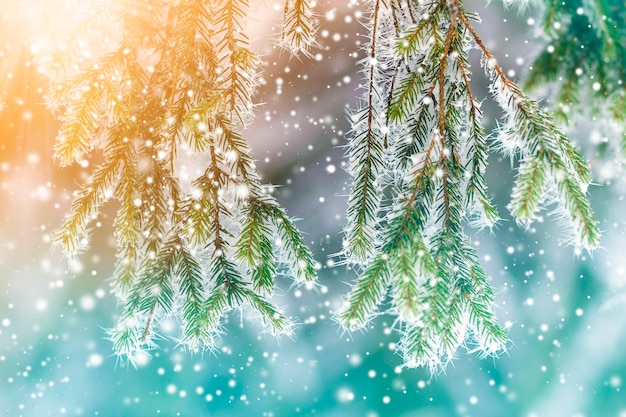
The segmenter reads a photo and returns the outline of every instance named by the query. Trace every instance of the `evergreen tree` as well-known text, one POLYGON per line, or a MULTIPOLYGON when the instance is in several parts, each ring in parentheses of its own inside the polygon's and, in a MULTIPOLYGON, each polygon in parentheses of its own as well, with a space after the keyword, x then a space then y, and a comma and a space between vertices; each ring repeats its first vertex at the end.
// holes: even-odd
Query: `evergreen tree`
MULTIPOLYGON (((79 27, 71 39, 84 43, 115 25, 121 35, 89 59, 80 58, 78 49, 71 46, 50 61, 58 73, 48 103, 63 114, 55 151, 60 165, 69 165, 98 150, 103 160, 78 193, 55 239, 71 257, 84 250, 89 238, 89 224, 105 201, 115 197, 121 203, 115 221, 118 255, 114 288, 123 307, 118 324, 110 331, 116 352, 123 355, 152 344, 156 325, 168 314, 178 314, 182 321, 182 342, 191 347, 213 346, 224 313, 246 304, 258 312, 274 333, 289 333, 292 323, 270 301, 276 275, 285 267, 296 282, 313 285, 315 270, 312 257, 295 225, 262 184, 243 133, 252 119, 253 95, 258 79, 259 58, 250 48, 245 26, 250 4, 245 0, 200 1, 129 0, 109 2, 86 19, 90 27, 79 27), (205 173, 190 181, 182 177, 180 160, 191 153, 205 161, 205 173)), ((562 131, 552 115, 530 98, 505 74, 472 25, 479 17, 465 9, 461 0, 366 0, 365 26, 370 34, 362 64, 365 87, 361 106, 351 112, 352 125, 346 158, 354 182, 348 201, 343 255, 360 274, 337 317, 348 331, 363 328, 389 296, 388 313, 395 315, 402 334, 401 350, 407 366, 429 366, 432 370, 446 363, 461 345, 490 356, 506 348, 507 336, 492 312, 493 291, 465 232, 466 227, 492 227, 499 215, 490 200, 484 176, 490 147, 482 121, 480 101, 470 85, 471 71, 468 54, 474 47, 481 52, 492 96, 506 114, 491 147, 519 162, 509 210, 521 225, 528 227, 543 207, 552 204, 567 222, 572 243, 589 251, 599 244, 600 235, 586 193, 591 178, 587 162, 562 131)), ((561 40, 563 54, 571 50, 581 33, 605 49, 567 55, 562 61, 541 53, 527 82, 530 87, 582 68, 602 69, 601 92, 616 109, 615 117, 623 117, 623 32, 624 12, 609 0, 581 1, 579 8, 552 1, 544 16, 548 35, 561 40), (620 66, 607 69, 606 56, 620 57, 620 66), (589 20, 593 30, 582 30, 579 15, 589 20), (555 16, 572 16, 557 29, 555 16)), ((308 56, 315 45, 316 21, 309 0, 286 0, 280 42, 290 53, 308 56)), ((561 76, 558 97, 563 106, 575 103, 575 84, 561 76)))

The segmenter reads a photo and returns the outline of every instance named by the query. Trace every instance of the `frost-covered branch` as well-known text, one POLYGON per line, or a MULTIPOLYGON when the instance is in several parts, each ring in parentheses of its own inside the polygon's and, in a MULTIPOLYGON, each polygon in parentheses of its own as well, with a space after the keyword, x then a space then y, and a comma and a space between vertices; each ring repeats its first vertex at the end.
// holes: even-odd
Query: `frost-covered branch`
POLYGON ((315 1, 310 0, 285 0, 283 15, 282 30, 280 44, 286 50, 295 55, 303 55, 309 57, 312 55, 312 50, 318 47, 315 37, 317 32, 318 23, 313 10, 315 1))
MULTIPOLYGON (((626 11, 622 0, 573 0, 565 2, 552 2, 545 8, 541 22, 541 33, 547 41, 541 51, 532 62, 525 84, 529 89, 541 86, 554 86, 552 97, 554 112, 558 120, 569 121, 577 121, 576 115, 584 111, 586 115, 590 110, 595 113, 605 114, 621 124, 623 133, 626 126, 626 118, 624 110, 626 106, 626 11)), ((626 136, 622 136, 622 148, 626 149, 626 136)))
MULTIPOLYGON (((55 151, 62 166, 79 161, 97 148, 103 160, 77 194, 54 240, 71 257, 84 249, 89 239, 89 225, 107 200, 116 199, 121 204, 113 224, 118 248, 113 288, 123 306, 118 323, 109 333, 116 353, 132 356, 136 350, 155 346, 161 320, 168 316, 178 316, 182 326, 181 342, 190 348, 213 348, 224 316, 229 310, 249 305, 276 334, 291 332, 292 322, 269 300, 273 293, 275 276, 283 270, 299 284, 312 283, 316 274, 313 258, 294 223, 262 185, 249 148, 241 132, 252 116, 252 94, 257 84, 257 56, 250 50, 246 33, 248 5, 246 0, 170 2, 160 4, 157 10, 151 2, 133 0, 117 4, 111 18, 122 30, 116 45, 83 66, 75 65, 65 78, 60 74, 50 95, 50 104, 64 113, 55 151), (200 155, 207 161, 203 174, 189 181, 178 175, 186 155, 200 155)), ((66 60, 80 62, 69 47, 66 60)))
POLYGON ((493 291, 465 232, 465 226, 492 227, 499 215, 489 199, 485 178, 488 150, 479 103, 471 89, 468 51, 475 46, 482 51, 494 98, 505 110, 504 126, 496 140, 498 149, 507 150, 521 161, 511 203, 512 214, 524 225, 533 220, 547 200, 556 202, 559 212, 568 218, 574 244, 593 249, 599 242, 599 233, 585 192, 590 179, 588 164, 560 130, 551 117, 507 78, 473 28, 470 20, 479 18, 465 11, 460 0, 428 2, 389 2, 394 30, 385 32, 385 40, 380 40, 381 3, 372 1, 370 21, 366 23, 371 39, 368 59, 363 61, 366 88, 364 104, 353 119, 353 132, 350 136, 349 171, 354 177, 354 187, 348 203, 345 257, 362 271, 338 316, 345 328, 352 330, 364 327, 389 293, 391 305, 386 310, 397 317, 397 326, 402 334, 400 349, 407 366, 426 366, 434 371, 451 359, 461 345, 491 356, 506 349, 507 335, 492 312, 493 291))

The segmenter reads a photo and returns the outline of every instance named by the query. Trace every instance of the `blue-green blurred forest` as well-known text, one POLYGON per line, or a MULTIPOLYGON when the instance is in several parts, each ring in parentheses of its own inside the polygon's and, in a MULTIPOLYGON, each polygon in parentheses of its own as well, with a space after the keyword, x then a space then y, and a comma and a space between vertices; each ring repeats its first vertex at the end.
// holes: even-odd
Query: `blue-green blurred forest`
MULTIPOLYGON (((492 233, 471 231, 496 293, 495 313, 510 331, 509 351, 500 358, 480 358, 463 350, 441 374, 431 375, 427 369, 404 369, 394 346, 398 339, 392 318, 381 314, 366 332, 345 333, 332 317, 356 275, 337 262, 349 182, 342 168, 347 121, 346 108, 355 105, 360 76, 356 64, 364 32, 357 19, 362 7, 356 2, 325 0, 318 5, 321 23, 317 56, 297 59, 273 49, 272 34, 281 17, 272 2, 258 2, 255 45, 265 57, 264 82, 255 98, 259 104, 254 125, 246 131, 265 182, 279 185, 277 197, 291 215, 301 219, 298 223, 320 264, 318 291, 294 288, 284 279, 276 299, 299 324, 293 338, 275 338, 237 312, 230 315, 217 351, 194 355, 177 346, 178 324, 175 317, 164 323, 160 347, 139 358, 135 368, 115 357, 106 331, 113 323, 117 309, 115 297, 109 293, 115 250, 111 224, 117 203, 110 202, 94 227, 92 244, 78 268, 70 268, 58 249, 51 247, 50 234, 60 223, 75 190, 88 171, 80 167, 57 168, 51 156, 57 124, 42 99, 48 85, 32 61, 31 29, 23 12, 16 14, 16 1, 2 0, 0 30, 0 415, 9 417, 72 416, 218 416, 509 417, 626 417, 626 394, 622 392, 626 371, 626 228, 622 156, 605 143, 618 140, 605 121, 586 115, 566 129, 592 163, 595 184, 589 192, 603 231, 602 247, 592 254, 580 253, 563 243, 562 230, 548 212, 531 230, 523 230, 512 221, 506 208, 514 175, 510 160, 492 157, 487 175, 489 186, 503 220, 492 233)), ((546 43, 536 35, 533 23, 540 12, 531 5, 522 15, 499 4, 474 1, 467 8, 477 8, 484 20, 477 28, 510 76, 521 80, 532 59, 546 43)), ((500 113, 490 101, 477 53, 473 64, 476 89, 484 100, 485 118, 493 129, 500 113)))

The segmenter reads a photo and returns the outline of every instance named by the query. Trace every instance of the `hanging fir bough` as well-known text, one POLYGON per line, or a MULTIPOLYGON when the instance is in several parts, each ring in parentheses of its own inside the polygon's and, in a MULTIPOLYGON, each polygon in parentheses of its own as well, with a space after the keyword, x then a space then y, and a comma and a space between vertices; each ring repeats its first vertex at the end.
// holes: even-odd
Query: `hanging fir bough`
MULTIPOLYGON (((223 317, 229 310, 247 305, 257 312, 274 333, 290 333, 293 324, 269 299, 274 291, 274 278, 283 269, 299 284, 312 284, 316 274, 313 258, 293 222, 260 182, 249 147, 240 132, 252 118, 252 95, 257 84, 258 56, 250 49, 245 27, 249 6, 246 0, 200 1, 128 0, 100 3, 84 19, 71 40, 77 42, 55 56, 52 62, 61 75, 48 97, 51 106, 64 112, 55 150, 60 165, 76 163, 98 148, 103 160, 77 194, 63 224, 53 236, 70 257, 82 252, 89 240, 89 224, 106 201, 115 197, 121 204, 114 222, 118 252, 113 287, 123 306, 117 325, 109 332, 117 354, 131 356, 139 349, 152 346, 160 321, 169 315, 178 316, 182 325, 181 343, 193 348, 213 347, 223 317), (78 43, 88 43, 92 32, 105 33, 113 25, 120 38, 109 40, 116 45, 93 59, 84 59, 78 43), (179 158, 190 154, 205 155, 205 172, 190 182, 181 180, 179 158)), ((296 26, 313 18, 306 1, 286 5, 286 25, 296 26)), ((295 36, 290 28, 283 40, 294 51, 305 50, 313 35, 295 36)))
MULTIPOLYGON (((256 310, 274 333, 289 333, 292 324, 268 299, 274 291, 274 278, 284 264, 297 283, 312 283, 315 273, 312 257, 290 218, 261 184, 247 144, 241 133, 252 117, 252 96, 258 80, 258 57, 250 49, 245 29, 248 7, 246 0, 199 1, 128 0, 103 3, 85 18, 71 45, 53 59, 61 74, 49 96, 51 106, 64 112, 55 152, 61 166, 79 162, 97 148, 103 160, 77 194, 65 221, 53 237, 71 257, 80 253, 89 241, 88 226, 106 200, 116 198, 121 204, 114 223, 118 252, 114 288, 123 306, 119 321, 110 334, 117 354, 128 355, 153 343, 158 323, 169 315, 177 315, 182 324, 181 342, 192 348, 214 345, 224 314, 245 304, 256 310), (191 153, 205 158, 204 174, 190 181, 182 180, 180 159, 191 153), (76 45, 92 41, 91 32, 118 34, 89 57, 76 45)), ((407 365, 436 368, 447 362, 461 345, 488 355, 504 350, 508 337, 492 313, 493 291, 465 232, 465 226, 491 227, 499 217, 489 198, 484 177, 489 149, 481 118, 480 103, 470 87, 469 49, 477 48, 482 52, 484 69, 491 82, 491 92, 506 114, 495 143, 497 149, 520 161, 509 210, 522 225, 530 225, 542 207, 552 202, 570 226, 572 242, 585 249, 596 248, 600 236, 585 192, 590 180, 588 164, 543 109, 506 76, 471 25, 479 17, 466 11, 460 1, 367 0, 369 40, 363 65, 366 90, 362 106, 353 112, 347 165, 355 180, 348 204, 345 237, 345 258, 361 272, 338 318, 348 330, 362 329, 388 295, 402 335, 401 350, 407 365)), ((309 1, 286 0, 280 41, 291 53, 309 54, 316 26, 309 1)))
POLYGON ((465 224, 490 228, 499 217, 489 199, 484 176, 487 163, 488 147, 481 119, 480 104, 470 86, 469 50, 475 47, 483 53, 483 66, 491 82, 491 93, 506 115, 495 142, 497 148, 520 161, 518 174, 512 191, 511 212, 520 224, 527 226, 536 218, 541 207, 552 202, 568 221, 573 242, 586 250, 598 246, 599 234, 586 194, 590 176, 587 163, 556 125, 553 118, 506 76, 471 25, 479 17, 466 11, 460 0, 421 1, 369 0, 369 17, 365 23, 371 37, 362 62, 366 85, 362 106, 352 113, 353 124, 347 157, 354 184, 350 195, 344 248, 347 259, 362 272, 337 317, 348 330, 363 329, 389 294, 392 306, 386 311, 396 316, 402 335, 400 349, 407 366, 425 366, 436 369, 449 361, 461 345, 489 356, 505 349, 508 337, 492 313, 493 292, 476 253, 464 231, 465 224))

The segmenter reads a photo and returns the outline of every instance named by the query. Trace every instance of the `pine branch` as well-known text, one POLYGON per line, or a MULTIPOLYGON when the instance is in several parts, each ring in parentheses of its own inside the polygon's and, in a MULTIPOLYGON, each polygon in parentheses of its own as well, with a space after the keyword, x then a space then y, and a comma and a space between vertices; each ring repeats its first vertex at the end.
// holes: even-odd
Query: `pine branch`
POLYGON ((235 119, 244 126, 248 120, 248 116, 251 109, 251 96, 255 86, 254 80, 258 59, 248 48, 249 43, 244 26, 249 6, 247 0, 223 0, 222 4, 217 7, 213 21, 215 25, 216 49, 221 56, 221 66, 220 85, 224 92, 226 109, 231 119, 235 119))
POLYGON ((512 199, 510 204, 510 208, 513 215, 522 222, 529 222, 535 219, 541 203, 546 181, 547 169, 543 156, 543 152, 522 161, 512 193, 512 199))
POLYGON ((127 297, 137 281, 138 248, 132 245, 120 246, 117 251, 114 274, 113 273, 114 281, 112 285, 112 292, 121 298, 127 297))
POLYGON ((87 225, 93 216, 110 195, 118 180, 122 154, 125 150, 125 146, 117 146, 112 151, 113 155, 108 158, 101 166, 96 169, 92 177, 83 185, 72 203, 69 211, 65 217, 64 223, 53 233, 53 241, 61 245, 68 255, 73 256, 81 251, 86 245, 86 241, 88 236, 87 225))
MULTIPOLYGON (((542 28, 549 39, 549 44, 533 61, 525 84, 529 89, 541 85, 553 85, 555 92, 553 96, 556 109, 556 115, 568 121, 571 115, 585 111, 599 112, 606 111, 615 97, 623 97, 626 92, 626 86, 623 81, 626 76, 626 45, 623 40, 626 35, 626 15, 621 0, 576 0, 565 2, 555 2, 544 12, 542 28), (584 95, 587 99, 582 107, 578 96, 584 95)), ((623 125, 626 121, 622 111, 611 111, 611 116, 623 125)))
POLYGON ((357 281, 354 285, 346 303, 342 309, 338 314, 339 320, 346 329, 353 330, 363 328, 371 318, 377 305, 379 305, 387 294, 390 275, 388 255, 382 254, 373 259, 368 266, 360 275, 357 281))
MULTIPOLYGON (((248 0, 222 0, 209 4, 200 0, 164 4, 146 0, 131 0, 111 6, 113 23, 120 28, 119 44, 59 77, 58 85, 49 96, 50 105, 65 112, 55 152, 61 166, 80 160, 95 149, 102 150, 103 161, 76 196, 64 222, 53 238, 73 255, 88 243, 88 224, 110 197, 121 203, 114 224, 118 246, 114 288, 123 304, 119 322, 110 335, 117 353, 130 356, 138 349, 153 347, 161 320, 173 314, 182 317, 181 342, 192 349, 214 348, 224 315, 249 305, 274 334, 292 332, 292 322, 271 301, 275 276, 285 270, 297 284, 313 285, 316 264, 293 220, 262 187, 250 149, 241 132, 252 118, 252 95, 259 80, 257 55, 251 50, 246 28, 249 10, 248 0), (205 162, 204 173, 191 181, 178 173, 185 158, 194 154, 205 162)), ((345 328, 360 329, 383 310, 397 316, 396 325, 402 333, 400 349, 408 366, 427 366, 434 371, 449 361, 461 345, 491 356, 506 348, 507 336, 493 315, 493 291, 464 230, 466 225, 491 226, 499 216, 490 201, 485 176, 489 148, 481 118, 480 104, 472 90, 468 51, 475 46, 482 51, 492 95, 506 113, 494 147, 520 161, 510 207, 517 221, 528 225, 551 202, 567 220, 576 244, 592 250, 601 238, 586 193, 591 177, 587 161, 556 125, 554 118, 507 78, 470 23, 478 17, 465 11, 460 0, 424 2, 370 0, 366 23, 370 38, 365 47, 363 101, 353 113, 347 156, 353 185, 348 201, 344 254, 361 272, 338 317, 345 328), (390 306, 380 309, 388 294, 390 306)), ((542 54, 535 63, 543 71, 533 81, 555 81, 567 74, 559 95, 563 111, 577 101, 578 67, 586 65, 598 72, 597 96, 608 98, 619 114, 624 97, 623 85, 626 49, 621 41, 623 17, 612 0, 579 0, 596 12, 571 19, 561 32, 554 31, 559 51, 573 53, 563 61, 542 54), (573 33, 582 23, 593 26, 582 35, 587 47, 574 51, 573 33), (606 66, 599 53, 619 58, 618 65, 606 66)), ((291 52, 310 54, 317 25, 308 0, 286 0, 281 42, 291 52)), ((545 15, 548 23, 572 13, 570 4, 552 3, 545 15)), ((77 57, 70 45, 68 62, 77 57)))
POLYGON ((462 79, 461 88, 465 94, 469 111, 469 124, 467 132, 468 140, 465 170, 470 172, 467 184, 465 205, 468 211, 478 211, 481 215, 471 224, 475 226, 484 226, 491 227, 498 221, 499 217, 497 210, 492 204, 487 193, 487 185, 485 179, 485 172, 487 167, 488 153, 488 147, 485 132, 481 122, 482 114, 480 107, 480 103, 476 101, 471 91, 469 63, 459 57, 457 61, 462 79))
POLYGON ((481 118, 480 104, 472 91, 468 51, 475 45, 483 52, 493 96, 506 112, 504 127, 500 132, 497 148, 521 159, 510 208, 517 220, 526 224, 534 218, 547 200, 553 199, 570 223, 576 243, 590 249, 598 244, 599 234, 585 191, 590 179, 588 163, 557 127, 552 118, 507 78, 469 22, 479 18, 465 11, 460 1, 390 4, 394 35, 385 32, 391 39, 391 56, 385 42, 380 41, 378 14, 379 3, 374 2, 369 28, 370 43, 369 60, 363 62, 369 87, 365 93, 366 106, 355 114, 348 157, 355 184, 348 202, 345 250, 348 260, 364 266, 337 318, 349 330, 362 329, 376 313, 387 294, 391 294, 391 305, 386 311, 397 317, 396 322, 402 333, 400 348, 407 366, 427 366, 434 372, 450 361, 459 347, 493 356, 506 348, 507 336, 492 312, 493 291, 464 230, 465 225, 492 226, 499 217, 489 198, 485 176, 488 154, 488 145, 481 118), (379 120, 385 120, 384 129, 379 129, 379 120), (365 245, 360 241, 364 236, 368 239, 365 245))
POLYGON ((135 163, 137 159, 137 153, 129 146, 126 151, 122 156, 118 182, 116 187, 113 191, 113 195, 119 196, 120 206, 113 225, 115 229, 118 242, 120 246, 128 245, 137 246, 139 242, 139 237, 141 232, 140 215, 139 210, 143 202, 140 198, 138 178, 135 163))
MULTIPOLYGON (((574 147, 556 125, 553 119, 532 100, 527 97, 518 86, 508 79, 480 38, 469 24, 466 18, 462 16, 461 19, 484 54, 486 63, 485 68, 492 81, 492 92, 507 115, 507 126, 503 131, 503 137, 517 135, 522 156, 546 154, 559 189, 556 201, 570 220, 575 243, 587 249, 593 249, 599 244, 600 234, 589 203, 585 193, 590 179, 589 166, 582 156, 574 147), (567 177, 567 184, 563 184, 563 177, 567 177)), ((527 194, 532 197, 538 191, 527 194)), ((533 179, 538 177, 530 176, 524 178, 533 179)))
POLYGON ((264 209, 267 210, 267 216, 277 229, 277 233, 281 243, 281 250, 283 250, 289 266, 289 271, 295 282, 299 284, 307 283, 313 284, 316 274, 315 262, 309 249, 304 243, 302 236, 296 227, 292 219, 289 218, 283 209, 272 201, 270 201, 264 204, 264 209))
POLYGON ((415 267, 415 259, 419 259, 425 252, 416 245, 410 245, 407 249, 400 247, 396 254, 392 254, 390 261, 392 264, 391 269, 395 278, 391 290, 394 307, 400 320, 407 323, 412 323, 418 321, 421 316, 420 294, 424 284, 422 281, 424 277, 415 267))
POLYGON ((318 47, 315 37, 318 27, 318 22, 314 14, 312 1, 307 0, 285 0, 283 12, 283 22, 280 43, 281 47, 288 51, 293 55, 303 55, 307 57, 312 57, 312 50, 318 47))
MULTIPOLYGON (((172 314, 182 317, 181 343, 192 349, 214 348, 223 317, 231 310, 250 305, 274 334, 289 333, 293 324, 269 299, 274 291, 274 278, 282 269, 282 259, 286 259, 286 272, 297 282, 312 285, 316 274, 314 259, 293 222, 273 198, 265 193, 248 145, 240 131, 252 116, 252 93, 258 82, 256 55, 250 51, 246 28, 248 2, 231 0, 210 4, 200 0, 156 4, 151 0, 131 0, 114 6, 110 23, 120 26, 120 41, 84 67, 78 65, 54 88, 49 100, 52 106, 67 110, 56 147, 60 164, 69 164, 97 148, 102 151, 104 161, 78 193, 65 220, 53 237, 68 253, 75 254, 88 243, 88 224, 108 199, 117 199, 121 206, 113 223, 118 246, 113 288, 123 308, 118 323, 109 333, 116 353, 132 358, 137 350, 154 347, 161 321, 172 314), (206 161, 204 174, 190 181, 179 173, 181 157, 195 154, 206 161)), ((298 12, 312 19, 300 1, 298 12)))
POLYGON ((378 90, 377 76, 378 60, 382 58, 377 55, 380 32, 383 23, 379 22, 383 0, 373 0, 370 28, 371 32, 371 40, 368 57, 364 63, 367 76, 367 88, 366 107, 352 115, 352 133, 353 137, 350 142, 348 154, 349 171, 355 178, 348 204, 346 234, 346 254, 353 262, 365 262, 371 255, 377 238, 376 227, 376 218, 379 207, 381 185, 378 179, 384 170, 383 158, 384 150, 384 136, 380 124, 383 119, 382 112, 378 112, 379 103, 384 103, 383 95, 378 90))
POLYGON ((242 179, 249 186, 255 189, 259 187, 258 183, 259 179, 256 170, 254 160, 250 155, 250 148, 240 133, 236 131, 230 120, 221 115, 215 116, 215 128, 217 140, 216 142, 227 156, 227 162, 234 171, 236 175, 242 179))
POLYGON ((204 291, 203 284, 204 279, 202 269, 200 264, 194 255, 181 245, 181 250, 177 253, 176 266, 176 273, 179 278, 180 292, 184 299, 182 311, 183 325, 183 335, 181 341, 187 344, 194 349, 200 341, 211 340, 212 336, 206 325, 199 319, 203 314, 204 291))
POLYGON ((217 202, 215 198, 216 191, 220 185, 216 178, 210 178, 206 175, 196 179, 192 184, 192 188, 191 197, 184 204, 183 208, 185 221, 185 231, 191 245, 198 246, 204 244, 209 241, 212 234, 214 225, 213 222, 214 214, 217 209, 217 202))
POLYGON ((199 319, 199 328, 205 329, 209 339, 201 339, 209 348, 215 344, 214 339, 216 334, 219 334, 221 330, 221 319, 228 310, 229 308, 227 293, 224 289, 224 284, 215 286, 203 304, 201 311, 203 312, 199 319))
POLYGON ((154 322, 158 323, 162 317, 170 312, 174 304, 173 272, 175 255, 178 249, 179 241, 177 236, 169 239, 158 254, 141 266, 142 270, 136 284, 124 302, 123 311, 116 327, 109 332, 117 354, 128 356, 139 350, 142 345, 152 345, 154 322))
POLYGON ((144 239, 143 251, 149 255, 157 252, 168 230, 168 225, 175 222, 174 215, 177 210, 177 205, 181 200, 181 191, 179 182, 166 167, 166 162, 153 157, 157 155, 152 154, 150 169, 146 174, 145 178, 142 178, 143 185, 142 201, 147 202, 143 205, 148 209, 143 212, 142 229, 141 233, 144 239))
POLYGON ((471 247, 468 241, 460 242, 462 250, 455 252, 455 264, 458 268, 457 293, 465 299, 464 310, 469 312, 469 323, 473 330, 473 337, 476 343, 476 350, 485 355, 496 355, 500 352, 505 350, 509 338, 503 328, 499 325, 491 307, 494 301, 493 291, 487 280, 487 275, 479 263, 477 251, 471 247))
POLYGON ((244 219, 239 239, 236 245, 237 250, 236 257, 244 261, 250 271, 254 291, 272 293, 274 288, 274 278, 276 274, 276 269, 271 240, 270 240, 274 233, 270 228, 266 222, 266 214, 263 205, 253 200, 245 207, 243 215, 244 219))
POLYGON ((245 288, 244 293, 250 304, 260 315, 264 324, 269 324, 272 332, 272 334, 288 334, 292 333, 293 323, 270 303, 265 300, 262 296, 251 290, 245 288))
MULTIPOLYGON (((422 11, 429 14, 433 17, 420 20, 422 21, 415 25, 414 18, 411 19, 411 24, 407 32, 396 41, 396 48, 398 52, 405 60, 412 59, 413 57, 422 53, 426 50, 430 49, 428 45, 431 41, 429 38, 433 34, 428 29, 433 27, 438 27, 440 23, 438 19, 441 3, 432 2, 432 7, 426 8, 422 11)), ((410 6, 407 11, 412 12, 410 6)))
MULTIPOLYGON (((213 120, 220 115, 219 111, 223 106, 224 99, 222 91, 217 91, 213 96, 202 102, 193 109, 186 111, 187 106, 183 104, 179 113, 184 121, 184 125, 190 132, 184 137, 195 152, 206 152, 211 141, 211 133, 215 131, 216 127, 211 126, 207 123, 213 120)), ((181 129, 181 123, 175 130, 181 129)))
POLYGON ((97 134, 98 120, 93 116, 102 113, 102 99, 101 90, 96 88, 91 94, 84 95, 81 99, 74 103, 76 108, 70 108, 66 113, 63 119, 63 123, 58 135, 55 147, 55 153, 61 166, 66 166, 78 161, 91 150, 91 139, 97 134))

